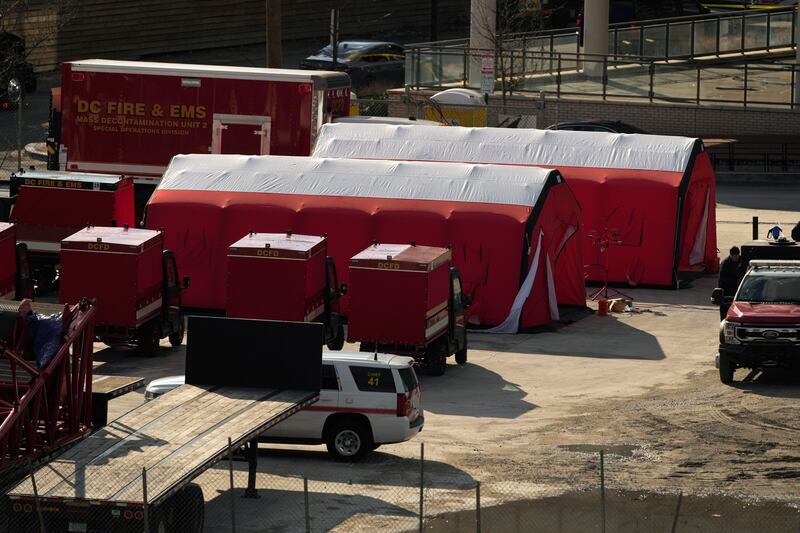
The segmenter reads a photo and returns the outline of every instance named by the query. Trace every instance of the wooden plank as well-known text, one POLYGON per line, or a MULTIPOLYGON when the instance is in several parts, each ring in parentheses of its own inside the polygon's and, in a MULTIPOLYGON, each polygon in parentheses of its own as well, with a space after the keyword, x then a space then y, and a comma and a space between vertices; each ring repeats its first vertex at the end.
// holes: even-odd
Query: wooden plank
POLYGON ((99 394, 104 395, 109 399, 115 398, 123 394, 144 386, 145 379, 140 377, 120 376, 107 376, 94 374, 92 381, 92 390, 93 394, 99 394))
MULTIPOLYGON (((41 496, 50 497, 136 502, 142 499, 141 475, 142 467, 148 468, 148 491, 150 500, 155 501, 211 464, 225 453, 229 436, 235 443, 265 429, 276 417, 295 410, 303 402, 314 395, 306 392, 243 388, 208 389, 184 384, 154 401, 149 402, 121 417, 36 472, 37 487, 41 496)), ((27 478, 11 491, 9 495, 28 495, 33 491, 27 478)))

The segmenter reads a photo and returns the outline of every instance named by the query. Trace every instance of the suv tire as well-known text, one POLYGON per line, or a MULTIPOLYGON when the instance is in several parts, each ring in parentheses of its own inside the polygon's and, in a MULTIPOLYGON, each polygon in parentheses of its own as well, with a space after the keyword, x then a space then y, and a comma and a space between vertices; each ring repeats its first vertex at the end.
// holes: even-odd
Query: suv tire
POLYGON ((342 420, 344 421, 334 423, 327 432, 326 443, 328 451, 336 460, 343 461, 351 461, 359 459, 373 449, 372 434, 366 423, 349 420, 342 420))
POLYGON ((734 374, 736 368, 735 364, 731 361, 729 356, 723 353, 719 353, 719 374, 721 382, 725 384, 729 384, 733 382, 734 374))
POLYGON ((345 334, 343 325, 339 324, 337 328, 335 336, 326 344, 329 350, 334 351, 339 351, 343 348, 345 341, 345 334))

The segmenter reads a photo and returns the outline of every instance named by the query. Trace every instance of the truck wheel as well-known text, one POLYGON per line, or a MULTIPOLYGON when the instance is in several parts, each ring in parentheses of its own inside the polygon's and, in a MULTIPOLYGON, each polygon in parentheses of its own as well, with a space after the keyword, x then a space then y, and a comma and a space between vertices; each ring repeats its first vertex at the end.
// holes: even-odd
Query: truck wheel
POLYGON ((148 357, 152 357, 157 355, 160 345, 160 329, 157 324, 154 322, 144 326, 137 332, 136 341, 139 354, 148 357))
POLYGON ((457 364, 462 365, 467 363, 467 354, 468 350, 466 344, 465 345, 462 350, 460 350, 455 353, 455 360, 457 364))
POLYGON ((336 460, 343 461, 351 461, 359 459, 373 449, 371 433, 364 423, 352 421, 344 421, 333 426, 328 432, 326 443, 328 451, 336 460))
POLYGON ((426 366, 429 374, 435 376, 440 376, 445 373, 447 364, 447 349, 445 344, 441 343, 434 346, 431 346, 426 354, 425 359, 426 366))
POLYGON ((334 351, 340 351, 343 347, 345 340, 345 336, 343 324, 339 324, 337 329, 336 334, 327 344, 328 349, 334 351))
POLYGON ((179 347, 183 342, 185 334, 185 327, 184 318, 182 314, 179 317, 179 325, 178 330, 169 335, 169 341, 172 347, 179 347))
POLYGON ((726 354, 720 353, 719 356, 719 373, 721 382, 725 384, 729 384, 733 382, 734 375, 735 371, 735 365, 726 354))

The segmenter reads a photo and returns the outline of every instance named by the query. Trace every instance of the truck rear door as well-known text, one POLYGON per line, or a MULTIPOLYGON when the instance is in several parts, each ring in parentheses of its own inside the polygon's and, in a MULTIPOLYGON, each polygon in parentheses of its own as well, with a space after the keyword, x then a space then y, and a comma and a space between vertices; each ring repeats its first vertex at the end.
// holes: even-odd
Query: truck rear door
POLYGON ((228 114, 214 114, 211 153, 220 154, 263 155, 270 155, 271 117, 267 116, 234 115, 228 114))

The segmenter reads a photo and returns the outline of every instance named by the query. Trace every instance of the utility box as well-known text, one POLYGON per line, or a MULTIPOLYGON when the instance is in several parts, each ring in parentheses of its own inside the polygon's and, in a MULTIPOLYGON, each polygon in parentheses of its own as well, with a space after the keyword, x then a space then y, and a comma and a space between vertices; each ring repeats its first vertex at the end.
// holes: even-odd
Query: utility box
POLYGON ((359 253, 351 259, 349 276, 350 312, 348 319, 348 341, 353 342, 424 346, 449 331, 450 273, 451 251, 445 248, 412 245, 376 244, 359 253))
POLYGON ((16 236, 15 225, 8 223, 0 222, 0 299, 14 299, 16 294, 16 282, 17 278, 16 261, 16 236))
POLYGON ((61 302, 77 302, 86 297, 96 299, 96 332, 98 336, 112 338, 127 338, 132 336, 137 328, 162 313, 164 272, 162 262, 162 233, 158 231, 123 227, 88 227, 64 239, 61 244, 61 272, 59 298, 61 302))
POLYGON ((282 233, 250 233, 230 246, 228 252, 228 286, 227 313, 228 317, 307 322, 324 322, 326 281, 326 263, 327 237, 282 233))

